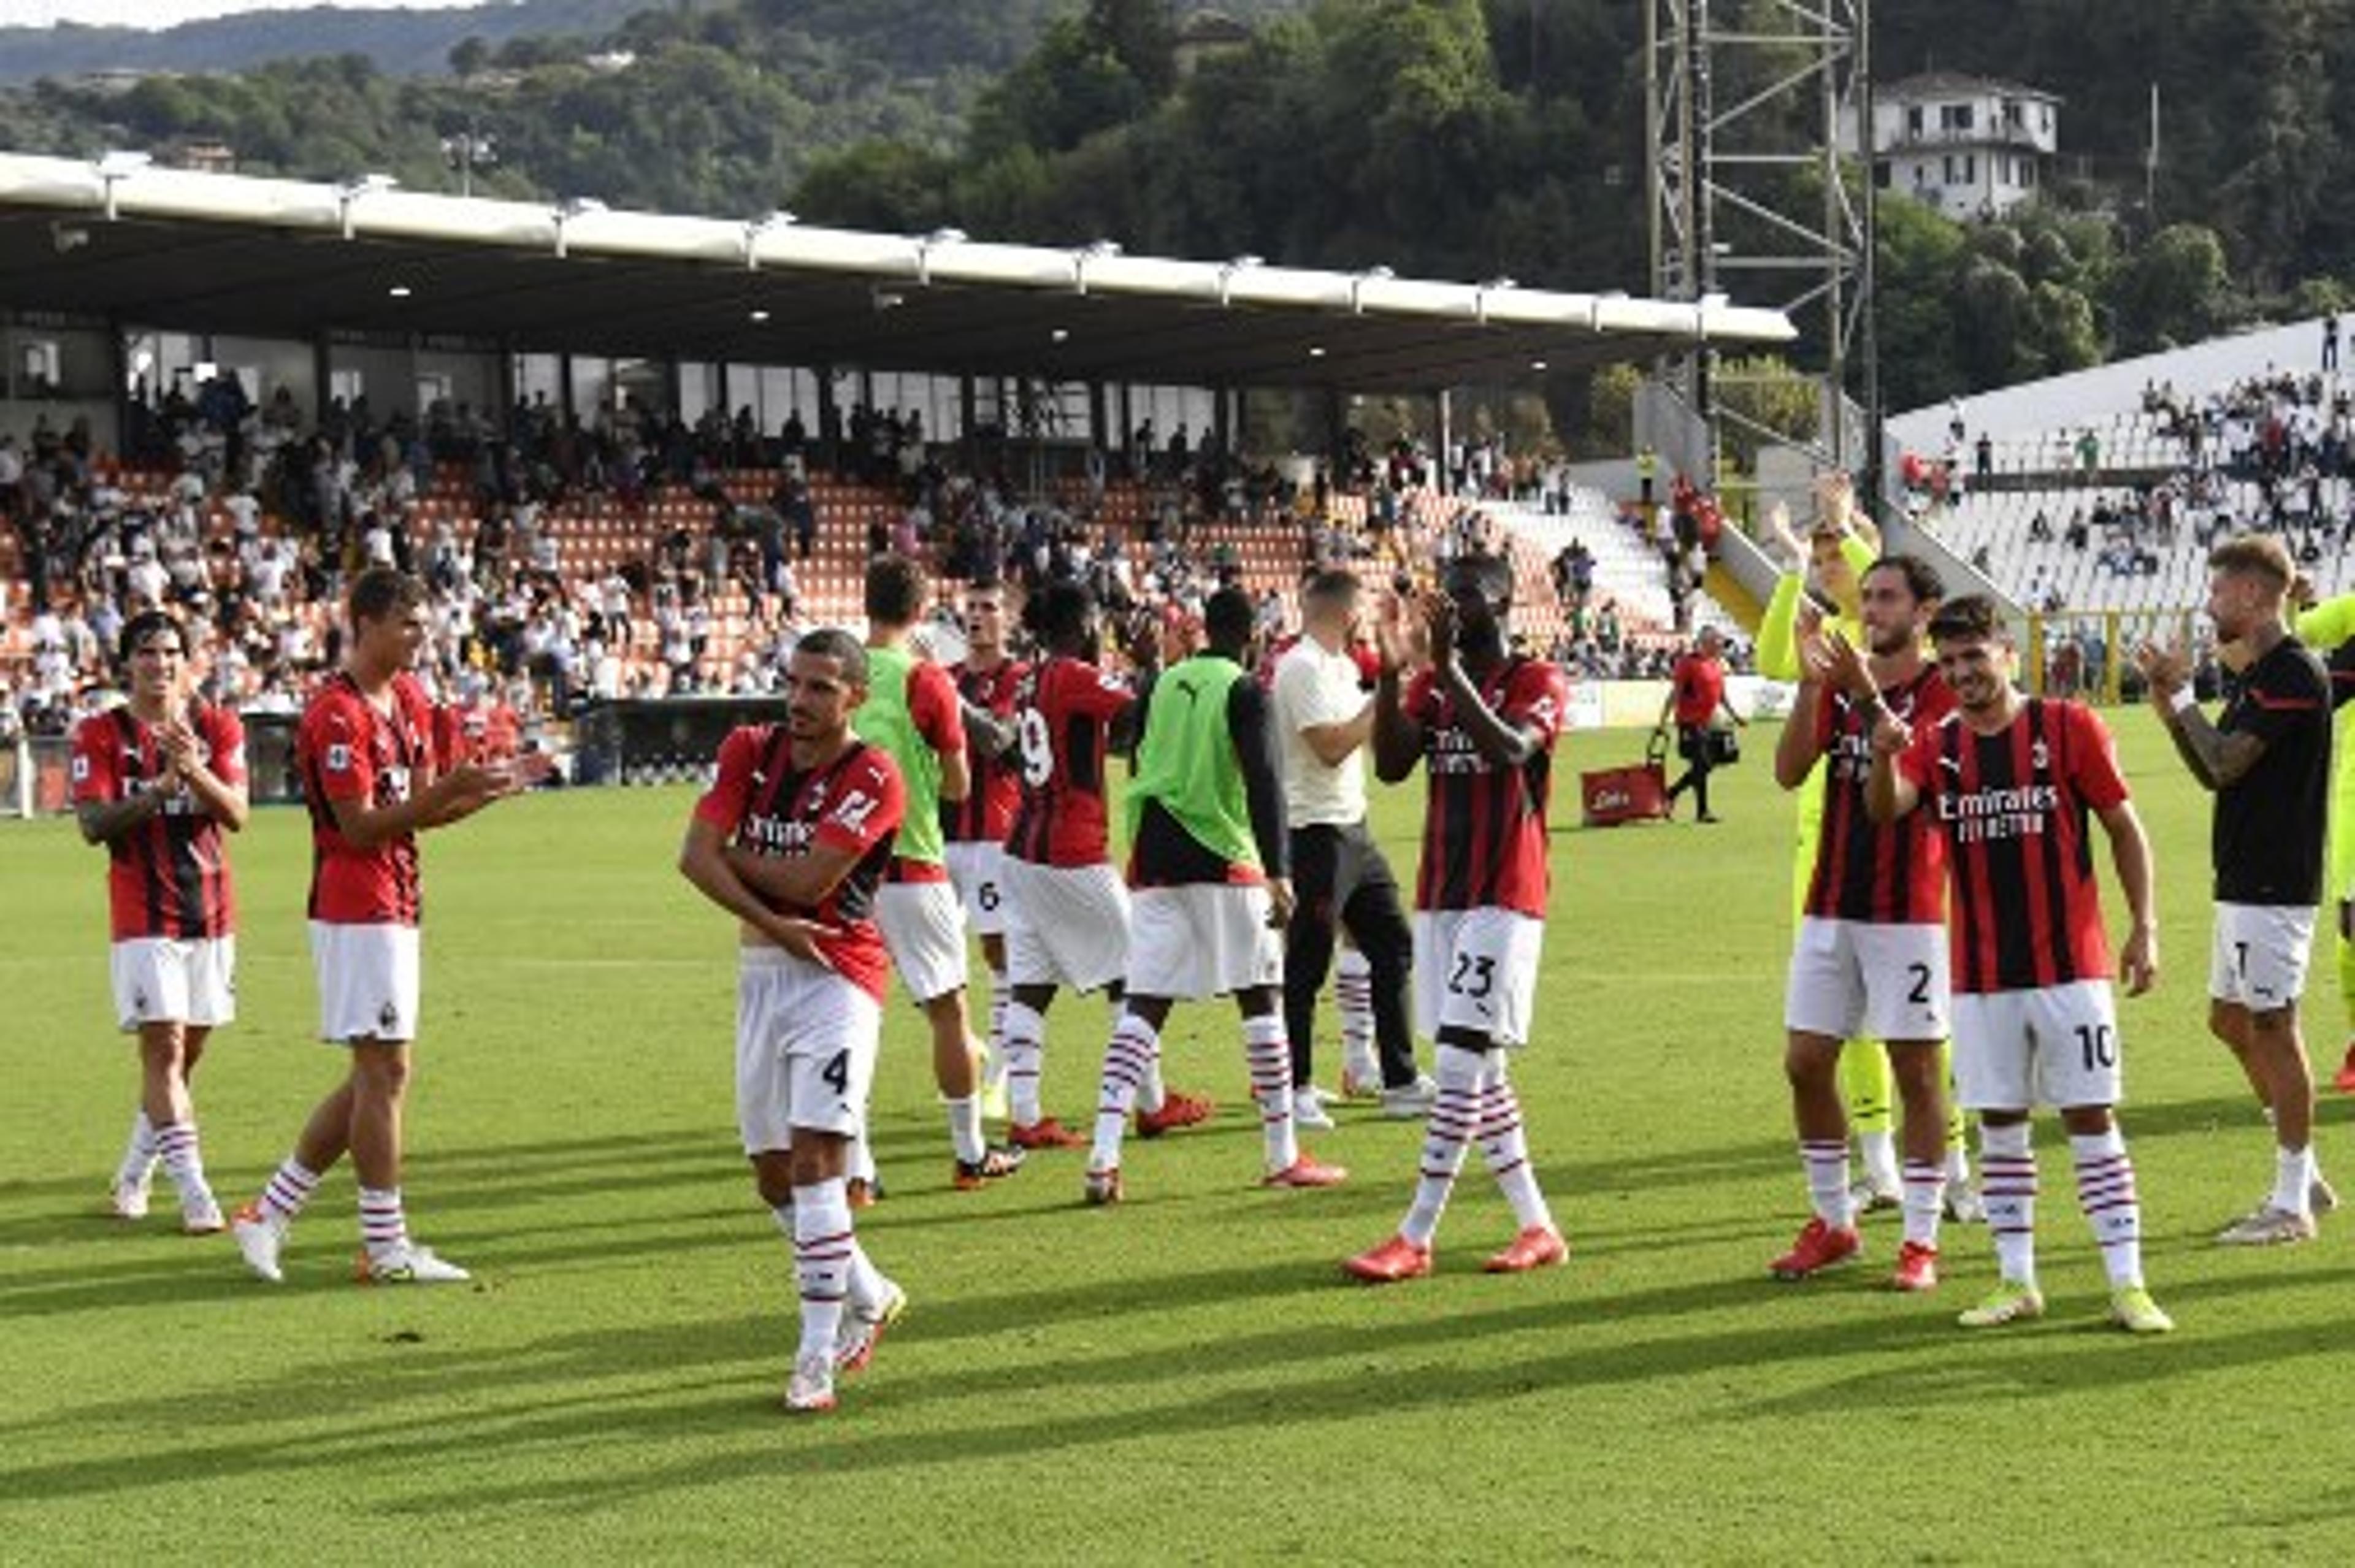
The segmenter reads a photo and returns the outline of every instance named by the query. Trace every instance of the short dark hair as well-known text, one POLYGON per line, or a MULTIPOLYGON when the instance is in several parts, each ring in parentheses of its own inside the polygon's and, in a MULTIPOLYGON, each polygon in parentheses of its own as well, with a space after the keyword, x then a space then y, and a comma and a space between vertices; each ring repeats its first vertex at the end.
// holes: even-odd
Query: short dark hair
POLYGON ((177 618, 163 609, 148 609, 136 613, 124 623, 118 635, 117 655, 120 662, 127 666, 134 654, 152 637, 162 632, 170 632, 179 644, 183 657, 190 652, 186 632, 177 618))
POLYGON ((1026 614, 1036 635, 1050 645, 1072 642, 1083 635, 1087 619, 1096 606, 1092 596, 1082 585, 1071 580, 1060 579, 1049 582, 1029 602, 1026 614))
POLYGON ((404 614, 427 602, 427 589, 421 581, 390 567, 372 567, 358 573, 351 582, 346 600, 347 616, 356 626, 361 621, 378 621, 392 615, 404 614))
POLYGON ((1443 581, 1451 586, 1459 581, 1468 582, 1477 587, 1500 611, 1510 607, 1513 596, 1513 573, 1509 562, 1500 556, 1481 552, 1458 556, 1446 569, 1443 581))
POLYGON ((2264 578, 2276 592, 2288 590, 2296 573, 2286 546, 2276 537, 2260 534, 2240 534, 2215 547, 2207 560, 2211 571, 2264 578))
POLYGON ((921 615, 928 590, 928 580, 922 565, 906 556, 891 552, 875 558, 868 567, 864 584, 863 609, 869 620, 895 626, 911 625, 921 615))
POLYGON ((1944 598, 1944 582, 1934 568, 1924 559, 1910 553, 1892 553, 1883 555, 1868 567, 1865 575, 1883 570, 1896 571, 1903 576, 1910 596, 1918 603, 1934 603, 1944 598))
POLYGON ((868 662, 866 650, 860 640, 846 630, 838 627, 824 627, 810 631, 800 637, 793 649, 794 654, 807 654, 813 656, 831 658, 839 663, 843 677, 848 685, 863 686, 868 683, 868 662))
POLYGON ((1227 587, 1212 592, 1204 604, 1202 613, 1206 638, 1214 646, 1236 650, 1248 644, 1255 624, 1256 616, 1254 605, 1249 594, 1238 588, 1227 587))
POLYGON ((1316 571, 1306 577, 1300 592, 1304 603, 1339 604, 1353 599, 1360 592, 1361 586, 1355 573, 1343 569, 1334 568, 1316 571))
POLYGON ((1983 594, 1966 594, 1943 603, 1932 617, 1927 630, 1933 642, 1997 640, 2009 642, 2009 629, 1994 600, 1983 594))

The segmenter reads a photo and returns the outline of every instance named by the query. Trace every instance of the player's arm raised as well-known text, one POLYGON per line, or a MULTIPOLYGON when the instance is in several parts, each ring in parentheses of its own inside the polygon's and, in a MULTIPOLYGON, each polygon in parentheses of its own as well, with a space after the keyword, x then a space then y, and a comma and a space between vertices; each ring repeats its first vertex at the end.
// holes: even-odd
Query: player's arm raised
POLYGON ((214 770, 204 757, 193 730, 175 720, 162 727, 159 738, 185 785, 210 816, 229 832, 240 832, 250 817, 250 800, 242 779, 231 781, 214 770))
POLYGON ((1448 695, 1456 718, 1480 754, 1495 767, 1518 769, 1526 765, 1543 749, 1542 738, 1531 729, 1512 723, 1489 707, 1455 654, 1456 611, 1453 601, 1444 595, 1433 595, 1425 607, 1433 674, 1442 690, 1448 695))
POLYGON ((1401 783, 1411 775, 1424 749, 1424 726, 1405 712, 1401 693, 1404 668, 1416 657, 1402 598, 1393 592, 1384 595, 1376 622, 1377 646, 1380 657, 1371 732, 1376 774, 1386 784, 1401 783))
POLYGON ((2223 733, 2218 731, 2195 701, 2190 682, 2189 661, 2179 649, 2145 643, 2135 651, 2135 662, 2146 679, 2150 700, 2189 771, 2203 787, 2213 792, 2239 782, 2264 753, 2265 742, 2259 735, 2246 732, 2223 733))
POLYGON ((2132 926, 2120 952, 2119 969, 2130 997, 2149 991, 2158 976, 2158 961, 2154 861, 2147 833, 2131 801, 2121 801, 2095 812, 2110 841, 2114 868, 2129 911, 2132 926))
POLYGON ((1833 679, 1832 654, 1821 629, 1821 616, 1807 605, 1799 617, 1795 651, 1799 674, 1793 705, 1778 738, 1774 761, 1774 777, 1779 786, 1787 791, 1802 786, 1822 755, 1821 706, 1829 698, 1828 684, 1833 679))
POLYGON ((1866 789, 1866 808, 1869 818, 1879 825, 1893 821, 1913 811, 1920 804, 1921 789, 1900 769, 1899 759, 1913 742, 1912 729, 1883 708, 1878 712, 1871 738, 1871 764, 1866 789))

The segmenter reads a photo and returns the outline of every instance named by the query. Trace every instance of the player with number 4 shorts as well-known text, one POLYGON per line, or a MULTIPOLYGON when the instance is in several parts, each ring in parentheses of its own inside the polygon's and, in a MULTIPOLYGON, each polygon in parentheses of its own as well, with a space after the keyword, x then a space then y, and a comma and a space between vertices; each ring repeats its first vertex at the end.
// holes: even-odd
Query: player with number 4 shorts
POLYGON ((695 806, 678 863, 683 876, 740 923, 735 1096, 741 1132, 759 1194, 793 1247, 801 1300, 801 1334, 783 1402, 796 1414, 834 1409, 837 1375, 866 1367, 880 1337, 905 1307, 906 1294, 875 1269, 856 1236, 847 1179, 849 1147, 865 1117, 890 963, 873 912, 907 804, 902 782, 890 755, 852 732, 851 713, 868 695, 868 655, 847 632, 824 628, 802 638, 787 662, 785 723, 736 729, 720 746, 715 783, 695 806))

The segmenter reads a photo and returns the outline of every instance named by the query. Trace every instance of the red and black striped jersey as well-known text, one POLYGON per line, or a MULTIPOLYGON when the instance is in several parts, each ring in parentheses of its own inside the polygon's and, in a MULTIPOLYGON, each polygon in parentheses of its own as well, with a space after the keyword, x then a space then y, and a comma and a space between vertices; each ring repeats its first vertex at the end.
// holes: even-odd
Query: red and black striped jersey
POLYGON ((365 848, 349 843, 338 827, 331 802, 354 799, 378 810, 408 799, 437 774, 434 709, 421 685, 406 672, 394 676, 383 711, 370 702, 346 671, 330 676, 308 704, 296 732, 296 764, 313 827, 314 871, 308 907, 310 919, 332 923, 416 925, 422 916, 420 863, 414 833, 404 833, 365 848))
MULTIPOLYGON (((165 796, 162 811, 109 841, 110 932, 114 941, 145 938, 210 939, 233 934, 237 914, 222 827, 185 784, 176 784, 165 796)), ((167 758, 153 728, 122 707, 83 720, 73 731, 70 773, 74 804, 119 802, 155 789, 167 758)), ((190 705, 185 719, 208 768, 227 784, 245 783, 244 732, 238 713, 229 709, 199 703, 190 705)))
MULTIPOLYGON (((1816 741, 1822 759, 1823 781, 1817 844, 1803 911, 1810 916, 1875 924, 1933 924, 1944 923, 1945 909, 1945 841, 1924 812, 1912 813, 1891 824, 1874 825, 1864 809, 1871 761, 1870 736, 1877 715, 1873 707, 1842 691, 1821 693, 1816 707, 1816 741)), ((1882 689, 1881 700, 1896 717, 1916 730, 1939 722, 1955 706, 1952 692, 1934 667, 1924 667, 1912 681, 1882 689)))
POLYGON ((1059 654, 1026 671, 1015 701, 1019 773, 1019 802, 1006 841, 1007 854, 1034 864, 1071 867, 1106 863, 1109 859, 1107 783, 1108 731, 1113 720, 1135 699, 1126 682, 1083 660, 1059 654))
POLYGON ((814 910, 785 910, 831 929, 816 944, 837 972, 881 1001, 886 994, 890 957, 873 916, 877 890, 886 879, 905 805, 904 784, 892 758, 879 746, 855 741, 839 756, 822 767, 798 771, 793 764, 789 730, 782 723, 736 728, 719 746, 716 779, 694 808, 694 816, 753 853, 791 859, 806 856, 815 845, 837 848, 858 857, 851 868, 814 910))
POLYGON ((1503 662, 1478 686, 1482 700, 1508 725, 1535 731, 1539 747, 1521 768, 1499 768, 1487 760, 1458 720, 1453 701, 1428 670, 1415 677, 1403 699, 1404 713, 1423 727, 1429 803, 1414 899, 1418 911, 1450 911, 1494 907, 1543 918, 1550 891, 1547 826, 1552 746, 1568 712, 1569 687, 1561 668, 1549 662, 1521 659, 1503 662))
POLYGON ((1898 771, 1921 792, 1921 806, 1946 839, 1951 902, 1952 988, 1971 994, 2034 989, 2112 977, 2113 965, 2103 921, 2088 827, 2089 813, 2105 810, 2128 799, 2108 730, 2092 710, 2072 700, 2027 699, 2009 725, 1990 736, 1976 733, 1958 710, 1916 731, 1912 744, 1897 760, 1898 771))
MULTIPOLYGON (((941 804, 943 836, 946 842, 1004 843, 1011 828, 1020 793, 1019 756, 989 756, 977 746, 968 747, 972 784, 965 800, 941 804)), ((963 701, 1003 720, 1014 716, 1018 686, 1030 667, 1019 660, 1001 659, 994 667, 984 671, 960 662, 950 670, 963 701)))

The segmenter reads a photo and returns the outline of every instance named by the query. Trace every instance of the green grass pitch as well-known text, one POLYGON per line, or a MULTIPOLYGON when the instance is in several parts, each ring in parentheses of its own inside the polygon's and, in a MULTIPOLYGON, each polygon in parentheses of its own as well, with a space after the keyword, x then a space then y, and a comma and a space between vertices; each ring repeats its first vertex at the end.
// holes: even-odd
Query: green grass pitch
MULTIPOLYGON (((1795 1288, 1764 1275, 1804 1210, 1779 1067, 1791 808, 1770 783, 1765 728, 1720 788, 1724 823, 1577 831, 1575 774, 1638 752, 1634 734, 1572 737, 1558 756, 1556 883, 1536 1042, 1516 1064, 1540 1171, 1574 1249, 1569 1267, 1519 1279, 1477 1272, 1510 1223, 1476 1157, 1441 1232, 1438 1277, 1381 1291, 1345 1284, 1337 1260, 1387 1235, 1406 1200, 1420 1131, 1356 1108, 1312 1146, 1354 1172, 1336 1192, 1264 1193, 1231 1010, 1181 1008, 1170 1034, 1169 1079, 1222 1102, 1208 1128, 1132 1148, 1124 1208, 1082 1210, 1077 1154, 1045 1156, 987 1193, 954 1194, 915 1014, 894 997, 877 1097, 878 1143, 892 1194, 860 1231, 915 1308, 831 1420, 791 1421, 777 1407, 794 1329, 791 1257, 751 1193, 731 1131, 732 929, 674 873, 687 790, 551 794, 503 807, 428 846, 426 1019, 411 1115, 410 1215, 421 1237, 478 1271, 471 1289, 357 1289, 350 1176, 338 1170, 293 1238, 284 1288, 249 1279, 231 1243, 101 1217, 133 1094, 133 1054, 108 1029, 101 860, 60 821, 0 827, 0 1562, 676 1561, 2322 1561, 2344 1549, 2355 1353, 2345 1219, 2310 1247, 2227 1253, 2207 1238, 2270 1181, 2269 1139, 2222 1050, 2204 1038, 2206 806, 2142 710, 2114 716, 2158 852, 2164 929, 2160 989, 2122 1009, 2152 1285, 2180 1331, 2144 1343, 2097 1328, 2104 1295, 2056 1126, 2041 1123, 2044 1322, 1976 1338, 1951 1320, 1994 1276, 1984 1232, 1949 1232, 1945 1288, 1920 1300, 1883 1291, 1894 1220, 1870 1221, 1868 1266, 1795 1288)), ((314 1008, 301 918, 308 855, 299 812, 270 809, 240 840, 242 1016, 198 1076, 207 1155, 225 1202, 250 1198, 340 1061, 307 1036, 314 1008)), ((1065 999, 1051 1019, 1048 1106, 1084 1125, 1105 1027, 1100 1001, 1065 999)), ((2315 1055, 2335 1065, 2344 1025, 2327 961, 2308 994, 2315 1055)), ((1420 791, 1383 797, 1379 823, 1410 875, 1420 791)), ((2355 1179, 2342 1103, 2328 1103, 2319 1142, 2327 1162, 2355 1179)))

